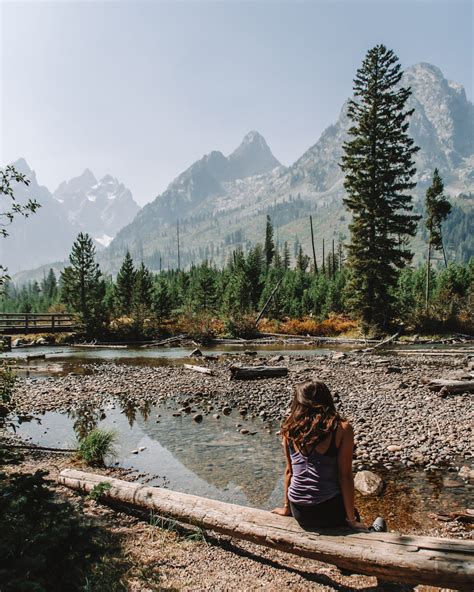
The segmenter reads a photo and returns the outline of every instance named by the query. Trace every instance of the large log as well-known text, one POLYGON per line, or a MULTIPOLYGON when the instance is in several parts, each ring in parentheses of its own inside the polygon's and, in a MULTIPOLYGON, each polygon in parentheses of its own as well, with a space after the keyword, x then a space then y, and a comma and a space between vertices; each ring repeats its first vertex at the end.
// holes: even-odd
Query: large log
POLYGON ((240 366, 234 365, 230 367, 231 377, 233 379, 243 380, 263 378, 269 378, 282 377, 288 375, 288 368, 279 366, 240 366))
POLYGON ((375 576, 384 580, 400 583, 423 584, 466 590, 471 590, 474 582, 474 542, 387 533, 364 533, 345 530, 318 532, 304 530, 290 517, 278 516, 267 511, 235 505, 209 499, 71 469, 64 469, 59 476, 60 483, 73 489, 88 492, 100 483, 109 483, 112 487, 103 493, 100 499, 119 502, 134 508, 150 510, 175 520, 297 555, 329 563, 353 572, 375 576))
POLYGON ((427 384, 429 389, 436 392, 441 390, 445 393, 453 394, 460 393, 474 392, 474 380, 454 380, 439 379, 435 380, 430 380, 427 384))

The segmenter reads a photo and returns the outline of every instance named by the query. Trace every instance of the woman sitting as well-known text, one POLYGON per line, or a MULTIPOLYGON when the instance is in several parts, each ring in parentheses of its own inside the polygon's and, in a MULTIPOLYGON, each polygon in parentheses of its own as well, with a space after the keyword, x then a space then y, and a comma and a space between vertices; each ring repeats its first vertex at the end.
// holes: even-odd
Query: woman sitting
MULTIPOLYGON (((352 471, 352 462, 354 443, 353 428, 336 410, 331 394, 326 384, 320 381, 307 381, 296 386, 289 416, 284 422, 281 430, 287 463, 285 478, 285 502, 283 508, 276 508, 273 512, 282 515, 292 515, 302 527, 330 527, 347 526, 358 529, 365 529, 354 506, 354 481, 352 471)), ((386 531, 385 520, 377 518, 371 529, 379 531, 386 531)))

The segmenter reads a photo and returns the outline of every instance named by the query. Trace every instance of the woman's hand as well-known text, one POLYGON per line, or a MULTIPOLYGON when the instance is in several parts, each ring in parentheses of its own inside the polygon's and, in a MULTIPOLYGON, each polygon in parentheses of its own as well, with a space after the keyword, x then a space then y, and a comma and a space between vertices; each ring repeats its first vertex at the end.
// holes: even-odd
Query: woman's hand
POLYGON ((285 507, 280 508, 276 508, 272 510, 272 514, 273 513, 283 516, 291 516, 291 511, 289 506, 287 505, 283 506, 285 507))

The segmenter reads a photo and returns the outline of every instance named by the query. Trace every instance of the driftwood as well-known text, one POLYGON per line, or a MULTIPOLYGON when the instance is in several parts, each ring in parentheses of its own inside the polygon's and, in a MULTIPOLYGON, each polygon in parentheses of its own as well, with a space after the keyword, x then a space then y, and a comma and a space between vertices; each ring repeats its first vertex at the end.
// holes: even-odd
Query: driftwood
POLYGON ((375 344, 373 347, 365 349, 365 352, 369 352, 384 346, 385 345, 394 341, 399 337, 400 333, 398 331, 397 333, 375 344))
POLYGON ((187 335, 177 335, 179 336, 175 336, 167 338, 162 340, 156 341, 140 346, 142 348, 150 348, 166 346, 170 345, 174 343, 179 343, 187 339, 188 339, 187 335))
POLYGON ((440 513, 435 513, 431 514, 435 519, 446 522, 451 521, 455 521, 467 523, 474 523, 474 510, 466 509, 452 512, 440 513))
POLYGON ((288 375, 288 368, 279 366, 242 366, 232 365, 230 369, 232 379, 237 379, 244 380, 249 379, 282 377, 288 375))
POLYGON ((433 350, 420 349, 414 350, 407 350, 405 351, 400 349, 390 350, 386 350, 386 353, 390 353, 400 355, 420 355, 437 357, 446 356, 474 355, 474 349, 456 349, 452 348, 448 350, 441 349, 433 350))
POLYGON ((429 389, 436 392, 441 391, 445 393, 452 394, 468 392, 474 392, 474 380, 453 380, 438 379, 434 380, 430 380, 427 384, 429 389))
POLYGON ((293 518, 275 515, 267 511, 231 504, 104 476, 65 468, 60 474, 58 482, 75 490, 89 492, 100 483, 109 483, 112 487, 103 493, 100 500, 117 502, 133 508, 152 510, 166 517, 286 552, 328 563, 353 572, 375 576, 383 580, 400 583, 423 584, 471 591, 474 578, 474 542, 387 533, 363 533, 346 530, 313 532, 303 530, 293 518))
POLYGON ((257 317, 255 321, 255 325, 258 325, 259 322, 269 305, 274 295, 278 289, 284 278, 280 278, 277 283, 273 289, 271 293, 257 317))
POLYGON ((25 359, 26 359, 27 363, 29 361, 41 359, 45 359, 46 358, 46 354, 30 354, 32 355, 27 355, 25 359))
POLYGON ((194 371, 209 375, 214 375, 214 372, 210 369, 206 367, 202 366, 186 364, 184 364, 184 368, 194 371))
POLYGON ((83 348, 108 349, 127 349, 128 345, 106 344, 92 343, 94 344, 73 344, 73 347, 79 348, 83 348))
POLYGON ((77 449, 70 449, 50 447, 41 446, 37 445, 15 444, 3 444, 2 446, 8 449, 25 449, 35 451, 47 452, 66 453, 73 453, 77 452, 77 449))

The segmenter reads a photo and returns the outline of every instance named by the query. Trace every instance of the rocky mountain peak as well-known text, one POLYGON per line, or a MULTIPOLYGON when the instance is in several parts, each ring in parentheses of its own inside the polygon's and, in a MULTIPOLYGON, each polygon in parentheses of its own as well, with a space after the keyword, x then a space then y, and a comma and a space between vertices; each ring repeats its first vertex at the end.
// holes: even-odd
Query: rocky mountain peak
POLYGON ((11 164, 14 166, 17 171, 28 176, 34 175, 34 173, 30 167, 29 166, 25 158, 21 157, 14 162, 11 164))
POLYGON ((250 131, 243 139, 239 147, 230 154, 228 158, 232 178, 237 179, 266 173, 281 165, 281 164, 274 156, 264 138, 258 131, 250 131))
POLYGON ((52 195, 61 203, 67 200, 73 199, 76 194, 80 194, 86 192, 97 183, 97 179, 87 167, 81 175, 72 178, 68 181, 63 181, 58 187, 52 195))

